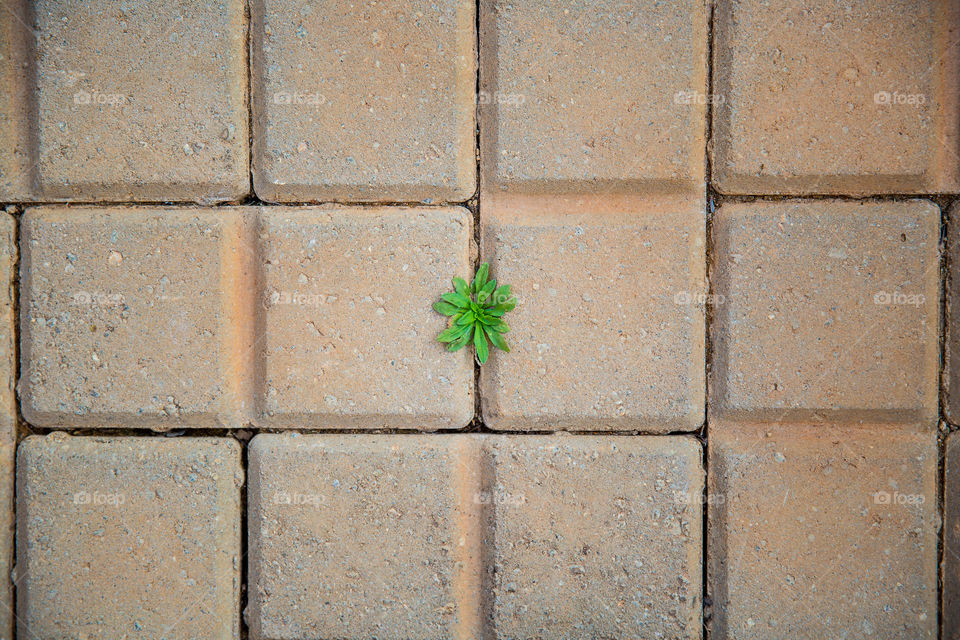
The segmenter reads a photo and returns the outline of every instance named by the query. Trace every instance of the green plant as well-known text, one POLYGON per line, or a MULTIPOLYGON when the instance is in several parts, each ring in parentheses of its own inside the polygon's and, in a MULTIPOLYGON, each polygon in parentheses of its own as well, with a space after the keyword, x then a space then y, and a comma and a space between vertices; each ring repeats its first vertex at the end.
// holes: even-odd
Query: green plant
POLYGON ((451 280, 455 291, 444 293, 433 306, 435 311, 451 318, 448 328, 439 334, 437 340, 447 344, 448 351, 456 351, 473 342, 478 362, 483 365, 489 357, 488 339, 493 346, 506 352, 510 350, 503 335, 511 330, 501 316, 515 308, 517 300, 511 294, 509 284, 498 287, 496 279, 488 280, 489 263, 482 263, 470 285, 462 278, 456 277, 451 280))

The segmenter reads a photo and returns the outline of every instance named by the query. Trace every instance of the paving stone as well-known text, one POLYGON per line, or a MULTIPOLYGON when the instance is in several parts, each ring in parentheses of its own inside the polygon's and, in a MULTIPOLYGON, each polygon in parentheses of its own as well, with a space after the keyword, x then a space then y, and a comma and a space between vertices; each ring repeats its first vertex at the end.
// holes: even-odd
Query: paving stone
POLYGON ((685 0, 667 3, 644 0, 634 3, 606 0, 584 3, 571 0, 529 0, 525 2, 481 0, 481 70, 480 119, 483 197, 487 203, 516 194, 540 194, 666 192, 704 193, 708 33, 708 4, 702 0, 685 0))
POLYGON ((711 637, 716 639, 877 637, 912 639, 937 637, 937 550, 940 524, 937 503, 937 435, 892 427, 839 426, 828 424, 751 425, 711 423, 709 438, 709 566, 708 591, 713 603, 711 637))
POLYGON ((730 419, 770 421, 793 420, 872 422, 916 422, 933 429, 938 417, 939 236, 940 214, 935 204, 920 200, 900 202, 848 202, 820 200, 724 204, 714 216, 711 278, 716 299, 712 327, 711 413, 730 419))
POLYGON ((504 209, 483 217, 482 257, 490 263, 492 276, 511 285, 520 303, 506 318, 512 329, 506 336, 512 351, 508 354, 496 352, 481 370, 480 386, 485 424, 496 430, 636 430, 659 432, 696 429, 702 424, 704 401, 704 354, 705 250, 703 213, 693 203, 680 206, 647 206, 621 214, 588 210, 578 214, 504 209))
POLYGON ((239 444, 226 438, 120 438, 72 437, 59 433, 44 437, 31 436, 21 444, 18 459, 18 562, 17 566, 19 637, 53 638, 124 637, 233 639, 239 637, 240 557, 240 491, 243 481, 239 444))
POLYGON ((28 78, 35 95, 7 98, 14 120, 30 128, 13 136, 27 141, 31 149, 18 151, 11 161, 29 172, 30 200, 52 201, 184 201, 211 202, 241 200, 249 191, 247 31, 244 0, 225 0, 209 5, 168 0, 129 3, 116 8, 78 0, 35 0, 27 13, 34 18, 37 34, 26 57, 21 50, 16 55, 31 62, 28 78))
POLYGON ((35 146, 30 141, 29 109, 31 78, 30 65, 33 31, 29 26, 32 22, 27 0, 6 0, 0 7, 0 147, 3 151, 0 155, 0 201, 22 201, 29 197, 36 160, 35 146))
POLYGON ((259 197, 270 202, 313 201, 446 202, 467 200, 474 194, 476 183, 476 57, 475 4, 473 0, 389 0, 347 7, 331 0, 306 4, 292 0, 254 0, 251 4, 253 107, 254 122, 253 159, 254 188, 259 197))
MULTIPOLYGON (((17 260, 17 248, 15 240, 15 222, 12 216, 0 213, 0 303, 0 404, 0 576, 10 576, 14 565, 13 541, 14 518, 13 503, 17 416, 15 390, 16 374, 15 351, 15 327, 13 291, 15 275, 14 266, 17 260)), ((13 638, 14 616, 14 598, 12 581, 3 578, 0 582, 0 638, 8 640, 13 638)))
POLYGON ((507 436, 490 438, 492 488, 487 495, 495 524, 491 595, 495 638, 701 638, 702 499, 704 482, 700 444, 690 437, 655 437, 507 436))
POLYGON ((944 341, 944 368, 943 383, 944 411, 947 421, 954 425, 960 424, 960 374, 957 370, 960 365, 960 225, 960 204, 955 203, 948 212, 947 236, 947 256, 945 274, 946 289, 945 302, 947 308, 944 341))
POLYGON ((468 436, 269 435, 254 437, 249 450, 249 605, 245 615, 253 638, 287 639, 328 638, 467 638, 477 626, 477 609, 479 564, 476 491, 478 471, 476 440, 468 436))
POLYGON ((434 338, 443 330, 447 319, 432 310, 431 304, 450 288, 453 275, 468 276, 472 269, 472 221, 467 211, 459 208, 263 208, 260 236, 266 312, 262 340, 264 352, 261 423, 273 427, 375 428, 380 427, 427 429, 464 427, 472 420, 474 375, 471 352, 448 353, 434 338))
POLYGON ((251 354, 253 293, 248 283, 254 281, 249 245, 242 244, 248 209, 89 207, 54 207, 29 208, 22 221, 21 310, 22 350, 21 400, 24 417, 35 426, 147 426, 156 428, 238 426, 246 397, 243 355, 251 354), (250 304, 240 304, 243 296, 250 296, 250 304))
POLYGON ((957 79, 960 74, 960 51, 956 46, 956 33, 960 26, 960 5, 950 0, 917 3, 906 0, 879 0, 868 3, 845 3, 834 0, 812 0, 800 3, 750 0, 718 3, 715 19, 713 139, 712 168, 716 189, 727 194, 851 194, 955 192, 960 190, 960 111, 957 79))
POLYGON ((943 621, 943 640, 960 640, 960 435, 955 431, 946 440, 944 479, 945 526, 943 548, 943 599, 942 603, 943 621))

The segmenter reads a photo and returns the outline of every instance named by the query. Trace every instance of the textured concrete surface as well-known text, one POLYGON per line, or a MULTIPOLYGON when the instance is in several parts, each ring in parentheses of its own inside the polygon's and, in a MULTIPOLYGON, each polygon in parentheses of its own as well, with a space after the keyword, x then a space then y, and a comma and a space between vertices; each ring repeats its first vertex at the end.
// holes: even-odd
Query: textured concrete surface
POLYGON ((946 323, 944 329, 943 410, 947 421, 954 425, 960 424, 960 353, 960 205, 955 203, 948 211, 947 222, 945 285, 946 323))
POLYGON ((940 523, 937 505, 937 441, 934 433, 917 433, 915 425, 908 428, 832 425, 828 424, 730 425, 712 422, 709 437, 709 563, 708 594, 712 599, 711 637, 718 639, 877 637, 902 639, 937 638, 937 551, 940 523))
POLYGON ((312 201, 447 202, 468 200, 476 189, 476 56, 475 5, 473 0, 391 0, 344 5, 330 0, 304 4, 293 0, 254 0, 251 4, 253 107, 254 125, 253 158, 254 188, 261 199, 273 202, 312 201))
POLYGON ((555 215, 504 210, 483 218, 481 259, 490 262, 492 276, 512 286, 520 304, 506 318, 512 330, 505 336, 512 349, 510 354, 495 353, 481 371, 480 388, 485 424, 497 430, 633 430, 654 431, 693 430, 702 424, 704 399, 704 328, 705 262, 704 219, 696 206, 681 207, 653 207, 624 214, 555 215))
POLYGON ((250 446, 250 603, 246 616, 253 638, 416 638, 535 637, 699 638, 703 472, 699 444, 691 438, 545 437, 458 435, 325 435, 272 434, 256 436, 250 446))
MULTIPOLYGON (((33 67, 27 74, 36 93, 12 106, 12 110, 27 110, 29 151, 27 161, 34 172, 31 199, 87 201, 181 201, 212 202, 242 199, 249 192, 247 80, 247 27, 243 0, 224 0, 210 5, 169 0, 126 3, 115 7, 81 0, 35 0, 27 13, 37 29, 28 60, 33 67)), ((12 28, 27 28, 18 19, 12 28)))
POLYGON ((17 502, 18 638, 140 637, 178 639, 231 639, 239 637, 240 557, 240 488, 244 482, 238 443, 224 438, 118 438, 72 437, 57 433, 45 437, 33 436, 22 442, 18 455, 17 502))
POLYGON ((652 437, 510 436, 488 438, 492 487, 488 495, 494 523, 491 588, 493 620, 496 638, 701 638, 702 494, 704 483, 700 443, 689 437, 652 437))
MULTIPOLYGON (((4 212, 0 217, 0 576, 10 576, 15 563, 13 544, 13 530, 15 525, 13 505, 17 416, 17 406, 15 392, 16 375, 15 348, 14 288, 16 279, 14 266, 17 260, 17 247, 15 239, 15 219, 4 212)), ((1 579, 0 584, 0 639, 7 640, 12 639, 15 616, 13 584, 11 580, 1 579)))
POLYGON ((960 190, 960 109, 957 79, 960 75, 960 52, 955 43, 960 21, 960 6, 952 0, 877 0, 867 3, 845 3, 832 0, 807 0, 797 3, 746 0, 718 3, 714 19, 714 90, 718 96, 713 113, 713 177, 719 192, 735 194, 843 194, 922 193, 960 190))
POLYGON ((927 429, 935 426, 938 413, 939 321, 939 208, 931 202, 916 200, 896 202, 847 202, 821 200, 723 204, 713 218, 711 279, 718 302, 713 314, 712 342, 714 346, 709 409, 716 415, 748 420, 819 420, 920 422, 927 429))
POLYGON ((464 427, 474 415, 472 352, 466 349, 450 354, 435 339, 448 320, 430 307, 448 289, 453 276, 469 277, 472 272, 472 219, 465 209, 349 208, 264 208, 260 234, 265 313, 263 329, 263 425, 287 427, 395 427, 425 429, 464 427))
POLYGON ((960 640, 960 435, 955 431, 946 439, 944 478, 944 506, 943 569, 942 577, 943 589, 942 609, 943 615, 943 640, 960 640))
POLYGON ((245 616, 254 639, 361 638, 470 638, 459 629, 476 629, 467 602, 476 586, 476 577, 461 575, 478 562, 474 543, 467 544, 473 509, 471 484, 464 470, 476 455, 476 440, 469 437, 415 436, 259 435, 251 442, 249 452, 249 604, 245 616))
POLYGON ((252 280, 248 254, 238 242, 249 209, 98 208, 39 207, 28 210, 22 221, 21 386, 22 411, 29 423, 40 426, 147 426, 156 428, 237 426, 242 397, 239 354, 251 353, 251 345, 242 338, 250 313, 238 311, 234 303, 252 280))
POLYGON ((6 0, 0 8, 0 149, 4 149, 0 156, 0 201, 21 201, 29 198, 32 190, 36 163, 36 145, 31 142, 30 114, 27 106, 32 96, 31 86, 33 82, 31 65, 33 33, 27 26, 33 21, 27 0, 6 0))
POLYGON ((480 99, 483 197, 498 201, 504 194, 626 193, 681 192, 704 193, 707 72, 707 3, 702 0, 663 3, 647 0, 631 3, 608 0, 585 3, 568 0, 481 0, 481 92, 480 99))

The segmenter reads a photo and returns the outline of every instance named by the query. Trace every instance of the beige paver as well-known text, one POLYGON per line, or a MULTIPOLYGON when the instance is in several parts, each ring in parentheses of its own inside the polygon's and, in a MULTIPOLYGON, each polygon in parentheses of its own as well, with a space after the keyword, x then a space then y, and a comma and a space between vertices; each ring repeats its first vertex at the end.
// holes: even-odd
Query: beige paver
POLYGON ((265 426, 298 427, 398 427, 424 429, 458 428, 470 423, 474 413, 472 356, 468 350, 450 354, 436 340, 447 319, 431 310, 433 302, 449 289, 452 276, 467 277, 472 269, 472 218, 462 208, 324 208, 264 208, 260 234, 264 295, 262 421, 265 426))
POLYGON ((476 591, 479 571, 475 520, 480 508, 471 501, 477 490, 476 440, 468 436, 305 436, 293 435, 257 435, 249 448, 249 605, 245 615, 254 639, 361 638, 428 638, 474 637, 465 632, 477 629, 476 591))
POLYGON ((946 321, 944 331, 944 360, 943 387, 944 413, 948 422, 955 425, 960 424, 960 371, 957 370, 960 365, 960 204, 955 203, 949 210, 947 218, 947 250, 945 276, 945 287, 946 321))
POLYGON ((938 419, 939 209, 928 201, 848 202, 818 200, 723 204, 714 217, 711 277, 716 298, 712 328, 713 359, 710 397, 711 413, 731 419, 917 422, 931 429, 938 419))
POLYGON ((704 479, 699 442, 689 437, 506 436, 489 438, 491 487, 486 495, 494 522, 491 583, 492 615, 496 638, 701 638, 702 495, 704 479))
POLYGON ((851 194, 954 192, 960 190, 960 103, 958 89, 960 54, 956 46, 956 32, 960 25, 960 5, 950 0, 923 2, 884 0, 853 4, 824 0, 810 0, 800 3, 750 0, 718 3, 715 17, 714 68, 713 172, 716 189, 728 194, 851 194))
POLYGON ((270 434, 256 436, 250 446, 250 603, 246 616, 253 638, 374 637, 382 638, 653 637, 699 638, 701 629, 701 498, 704 481, 699 444, 691 438, 639 438, 552 436, 404 435, 327 435, 270 434))
POLYGON ((817 638, 836 637, 935 638, 937 633, 937 550, 940 525, 937 504, 937 444, 935 434, 893 427, 841 426, 827 424, 735 425, 711 423, 709 438, 709 566, 708 591, 713 603, 711 638, 817 638))
POLYGON ((942 578, 943 590, 942 608, 943 616, 943 640, 957 640, 960 636, 960 435, 955 431, 946 440, 944 475, 944 509, 943 572, 942 578))
MULTIPOLYGON (((0 576, 10 576, 14 566, 13 537, 14 521, 14 479, 17 415, 15 389, 16 380, 14 299, 13 294, 17 248, 15 240, 15 221, 9 214, 3 213, 0 217, 0 576)), ((14 617, 14 596, 12 580, 0 579, 0 638, 8 639, 13 638, 14 617)))
POLYGON ((41 207, 27 210, 22 222, 21 307, 21 396, 23 416, 32 424, 40 426, 148 426, 156 428, 236 426, 240 423, 247 367, 240 359, 251 354, 253 279, 250 250, 252 238, 244 245, 246 209, 159 208, 41 207), (249 296, 250 305, 239 304, 249 296))
POLYGON ((391 0, 345 6, 331 0, 305 4, 291 0, 255 0, 251 5, 253 106, 254 124, 253 155, 254 188, 259 197, 270 202, 313 201, 442 202, 465 201, 474 194, 476 183, 476 120, 475 116, 476 60, 475 4, 473 0, 391 0))
POLYGON ((705 171, 708 25, 707 3, 697 0, 663 3, 647 0, 631 3, 608 0, 585 3, 568 0, 529 0, 524 2, 481 0, 481 82, 480 107, 481 121, 482 189, 486 203, 521 194, 556 195, 582 193, 686 192, 703 195, 705 171))
MULTIPOLYGON (((247 27, 243 0, 228 0, 211 6, 166 0, 113 7, 76 0, 38 0, 21 13, 32 17, 32 21, 16 20, 5 29, 17 37, 9 47, 15 50, 12 65, 29 60, 30 69, 20 73, 27 78, 31 96, 20 92, 4 100, 10 114, 4 125, 4 144, 17 140, 12 162, 17 172, 6 183, 16 197, 48 201, 181 201, 212 202, 240 200, 249 192, 249 171, 247 85, 247 27), (17 28, 26 29, 25 24, 35 24, 37 37, 23 40, 17 28), (27 195, 22 192, 24 182, 31 188, 27 195)), ((7 69, 4 84, 18 83, 17 69, 7 69)))
POLYGON ((30 114, 27 106, 30 102, 32 80, 30 63, 34 35, 31 28, 32 18, 29 9, 29 0, 6 0, 0 7, 0 150, 0 201, 20 201, 28 199, 32 189, 36 164, 36 145, 31 142, 30 114))
POLYGON ((142 637, 178 639, 231 639, 239 637, 240 560, 240 488, 243 483, 239 444, 225 438, 120 438, 72 437, 59 433, 44 437, 33 436, 22 442, 18 456, 18 529, 17 534, 18 638, 142 637))
POLYGON ((638 430, 656 432, 696 429, 703 421, 704 389, 704 354, 705 250, 703 213, 694 203, 683 205, 650 205, 620 213, 596 213, 589 208, 581 213, 552 214, 547 206, 540 210, 502 210, 483 214, 482 259, 490 262, 492 276, 512 286, 520 304, 506 318, 512 330, 505 336, 512 349, 510 354, 495 353, 481 371, 480 387, 485 423, 495 430, 638 430))

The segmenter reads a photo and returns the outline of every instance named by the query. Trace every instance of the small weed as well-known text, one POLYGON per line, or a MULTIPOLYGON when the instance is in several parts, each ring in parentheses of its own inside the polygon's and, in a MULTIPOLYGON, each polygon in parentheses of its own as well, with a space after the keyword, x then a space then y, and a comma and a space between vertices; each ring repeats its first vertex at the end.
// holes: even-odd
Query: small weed
POLYGON ((516 298, 511 295, 510 285, 497 286, 497 280, 488 280, 489 263, 482 263, 470 285, 462 278, 456 277, 452 280, 454 291, 446 293, 433 306, 435 311, 451 318, 448 328, 439 334, 437 341, 447 344, 448 351, 456 351, 473 342, 477 360, 482 366, 489 357, 488 339, 493 346, 506 352, 510 350, 503 335, 511 330, 501 317, 516 307, 516 298))

